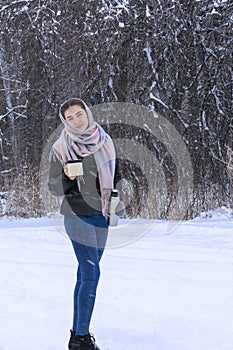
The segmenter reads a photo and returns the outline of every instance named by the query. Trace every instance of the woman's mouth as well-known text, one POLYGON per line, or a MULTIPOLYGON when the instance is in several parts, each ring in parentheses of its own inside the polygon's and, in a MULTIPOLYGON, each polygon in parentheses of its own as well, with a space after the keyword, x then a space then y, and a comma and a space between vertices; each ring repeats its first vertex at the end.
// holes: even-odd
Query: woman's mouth
POLYGON ((83 124, 77 126, 75 126, 75 129, 79 129, 83 127, 83 124))

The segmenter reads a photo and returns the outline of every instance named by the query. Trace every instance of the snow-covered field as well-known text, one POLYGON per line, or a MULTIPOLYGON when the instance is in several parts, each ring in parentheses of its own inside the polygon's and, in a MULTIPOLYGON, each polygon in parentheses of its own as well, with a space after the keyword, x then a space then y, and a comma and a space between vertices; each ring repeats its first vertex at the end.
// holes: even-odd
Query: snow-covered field
MULTIPOLYGON (((114 249, 107 249, 102 261, 102 271, 92 323, 91 331, 95 334, 98 343, 102 350, 233 350, 232 324, 233 320, 233 220, 229 215, 217 214, 211 219, 198 219, 182 222, 172 234, 167 235, 167 223, 159 220, 148 233, 133 243, 114 249)), ((1 219, 0 240, 1 238, 0 271, 0 350, 66 350, 72 318, 72 296, 76 270, 76 262, 69 240, 56 229, 48 219, 13 220, 1 219)))

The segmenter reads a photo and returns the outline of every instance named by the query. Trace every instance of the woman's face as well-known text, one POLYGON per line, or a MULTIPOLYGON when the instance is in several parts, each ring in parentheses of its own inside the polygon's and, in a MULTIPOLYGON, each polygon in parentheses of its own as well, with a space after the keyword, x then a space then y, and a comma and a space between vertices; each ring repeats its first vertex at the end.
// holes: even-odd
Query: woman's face
POLYGON ((77 105, 72 105, 74 106, 70 106, 64 113, 64 116, 68 124, 73 128, 81 132, 86 130, 88 126, 88 117, 86 112, 81 106, 77 105))

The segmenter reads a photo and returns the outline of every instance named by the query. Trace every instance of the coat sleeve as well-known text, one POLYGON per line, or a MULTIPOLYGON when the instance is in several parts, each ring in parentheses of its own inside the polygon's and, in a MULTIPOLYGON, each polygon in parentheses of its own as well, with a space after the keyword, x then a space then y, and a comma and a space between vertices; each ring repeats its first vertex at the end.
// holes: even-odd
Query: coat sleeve
POLYGON ((52 160, 50 163, 50 168, 48 186, 50 192, 55 196, 62 196, 68 193, 76 184, 76 179, 74 180, 70 180, 64 173, 62 165, 59 160, 52 160))

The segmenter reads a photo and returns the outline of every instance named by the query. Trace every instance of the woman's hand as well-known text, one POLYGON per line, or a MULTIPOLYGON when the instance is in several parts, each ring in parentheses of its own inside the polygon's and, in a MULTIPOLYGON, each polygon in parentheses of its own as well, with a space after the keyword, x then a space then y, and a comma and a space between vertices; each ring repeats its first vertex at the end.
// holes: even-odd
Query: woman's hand
POLYGON ((65 166, 63 167, 65 175, 71 180, 75 180, 76 177, 74 176, 69 176, 68 169, 67 165, 63 165, 65 166))

